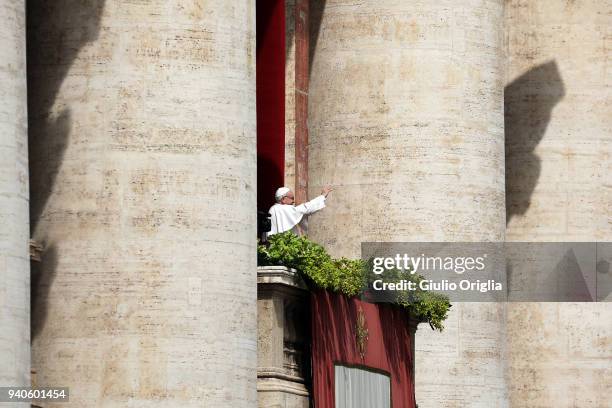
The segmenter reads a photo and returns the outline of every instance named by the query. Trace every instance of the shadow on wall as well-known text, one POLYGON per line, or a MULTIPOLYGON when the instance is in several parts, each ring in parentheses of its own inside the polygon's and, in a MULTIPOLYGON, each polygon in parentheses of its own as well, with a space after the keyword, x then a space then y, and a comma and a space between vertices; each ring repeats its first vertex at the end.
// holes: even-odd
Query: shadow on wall
POLYGON ((285 32, 286 32, 285 41, 285 65, 287 65, 290 55, 290 51, 295 46, 293 43, 295 36, 296 23, 295 18, 296 11, 295 9, 297 0, 283 0, 285 5, 285 12, 286 16, 285 20, 287 25, 293 22, 293 27, 287 26, 285 32))
POLYGON ((530 201, 541 172, 541 159, 533 152, 542 139, 550 121, 553 108, 565 95, 564 85, 555 61, 551 61, 532 68, 505 87, 504 103, 505 107, 505 163, 506 185, 506 222, 508 223, 512 216, 525 214, 530 205, 530 201))
POLYGON ((36 338, 40 332, 47 318, 47 301, 50 288, 57 272, 57 249, 52 243, 49 247, 45 248, 44 252, 41 257, 41 262, 31 262, 31 296, 30 300, 31 304, 31 339, 36 338), (41 272, 44 267, 44 273, 41 272))
POLYGON ((320 33, 320 31, 326 0, 311 0, 309 6, 309 76, 312 71, 312 67, 314 59, 317 44, 320 33))
MULTIPOLYGON (((98 37, 100 21, 105 0, 78 1, 66 0, 54 1, 46 0, 28 0, 26 4, 27 42, 28 131, 29 144, 30 206, 30 234, 34 235, 40 218, 51 193, 65 153, 71 128, 71 113, 69 107, 53 108, 60 88, 70 68, 82 47, 98 37)), ((55 247, 51 245, 43 250, 41 264, 33 266, 32 273, 31 299, 32 305, 32 339, 40 332, 46 316, 46 296, 56 271, 57 259, 55 247)), ((44 244, 46 240, 45 236, 36 238, 44 244)))

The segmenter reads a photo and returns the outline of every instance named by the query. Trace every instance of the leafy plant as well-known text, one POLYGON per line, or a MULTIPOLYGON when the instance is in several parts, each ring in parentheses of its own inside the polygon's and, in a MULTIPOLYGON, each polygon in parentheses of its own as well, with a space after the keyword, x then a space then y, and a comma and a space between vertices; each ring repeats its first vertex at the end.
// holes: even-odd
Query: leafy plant
MULTIPOLYGON (((258 262, 259 266, 280 265, 295 269, 299 272, 306 282, 319 288, 342 293, 350 297, 357 296, 370 284, 371 277, 367 263, 362 260, 354 260, 345 258, 333 259, 322 246, 304 237, 299 237, 290 232, 273 235, 270 239, 268 245, 258 244, 258 262)), ((393 302, 404 308, 414 317, 420 321, 429 323, 430 328, 443 331, 443 322, 447 317, 451 304, 446 296, 418 289, 410 292, 398 292, 393 302)), ((385 277, 384 282, 394 282, 404 279, 416 282, 418 287, 418 282, 423 279, 420 275, 412 274, 405 274, 398 271, 393 271, 385 277)))

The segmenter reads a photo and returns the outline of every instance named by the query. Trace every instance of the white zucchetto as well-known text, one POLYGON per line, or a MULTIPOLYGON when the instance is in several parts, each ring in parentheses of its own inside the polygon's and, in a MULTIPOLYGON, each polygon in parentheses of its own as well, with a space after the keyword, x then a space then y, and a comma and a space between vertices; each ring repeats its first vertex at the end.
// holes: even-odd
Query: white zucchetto
POLYGON ((290 190, 289 188, 285 187, 281 187, 276 190, 275 195, 276 201, 278 201, 284 197, 290 190))

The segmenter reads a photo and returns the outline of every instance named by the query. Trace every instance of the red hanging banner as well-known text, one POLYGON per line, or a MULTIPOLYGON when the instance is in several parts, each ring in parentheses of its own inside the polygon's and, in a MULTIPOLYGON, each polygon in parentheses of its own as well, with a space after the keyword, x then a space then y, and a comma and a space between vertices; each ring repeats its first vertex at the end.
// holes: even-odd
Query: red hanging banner
POLYGON ((316 408, 335 408, 335 385, 334 376, 336 364, 360 367, 389 375, 391 382, 391 400, 393 408, 415 408, 414 381, 414 334, 417 327, 404 310, 389 304, 371 304, 339 294, 325 291, 312 292, 311 300, 312 316, 312 343, 313 397, 316 408))

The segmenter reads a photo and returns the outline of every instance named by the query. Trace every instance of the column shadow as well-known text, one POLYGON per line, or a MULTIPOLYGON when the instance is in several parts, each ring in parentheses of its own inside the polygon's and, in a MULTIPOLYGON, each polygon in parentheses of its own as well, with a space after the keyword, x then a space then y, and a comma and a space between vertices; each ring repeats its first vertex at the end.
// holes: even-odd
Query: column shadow
POLYGON ((531 198, 537 184, 541 170, 541 160, 535 153, 536 148, 543 138, 545 134, 550 121, 553 108, 561 101, 565 94, 565 89, 556 61, 551 61, 535 67, 520 76, 505 87, 504 101, 505 148, 506 198, 506 224, 513 216, 525 214, 531 203, 531 198))
POLYGON ((309 76, 312 71, 312 66, 314 59, 316 47, 319 39, 323 14, 325 8, 326 0, 310 0, 309 7, 309 76))
MULTIPOLYGON (((68 106, 56 107, 58 93, 66 77, 80 50, 88 43, 97 39, 105 0, 74 1, 68 0, 27 0, 26 6, 27 87, 28 91, 28 134, 30 201, 30 233, 32 237, 41 219, 46 204, 51 194, 67 148, 72 124, 71 110, 68 106)), ((31 331, 33 339, 39 334, 46 321, 47 313, 47 299, 50 287, 57 273, 57 249, 53 243, 47 244, 44 233, 37 238, 44 247, 40 263, 32 262, 31 292, 32 324, 31 331)))
POLYGON ((31 196, 30 207, 31 233, 33 233, 51 192, 67 146, 71 125, 71 112, 69 107, 53 109, 60 88, 69 70, 82 47, 86 44, 97 39, 99 31, 99 24, 105 0, 71 1, 28 0, 26 8, 27 40, 27 64, 29 163, 31 196))

